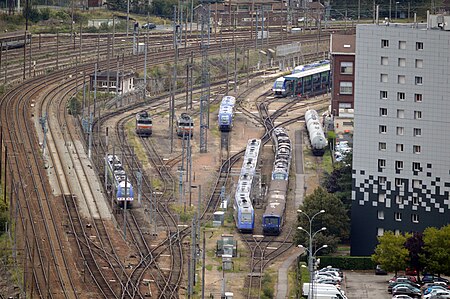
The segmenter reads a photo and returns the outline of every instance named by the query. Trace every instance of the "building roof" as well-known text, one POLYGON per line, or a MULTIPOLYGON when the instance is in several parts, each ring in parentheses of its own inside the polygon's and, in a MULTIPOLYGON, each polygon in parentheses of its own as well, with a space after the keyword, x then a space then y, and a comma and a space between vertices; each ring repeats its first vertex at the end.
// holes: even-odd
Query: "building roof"
POLYGON ((313 9, 317 10, 324 9, 324 5, 323 5, 318 1, 314 2, 307 2, 306 5, 308 9, 313 9))
MULTIPOLYGON (((110 78, 114 78, 115 79, 117 75, 117 71, 111 70, 110 69, 109 74, 108 71, 98 71, 97 73, 97 77, 108 77, 108 74, 110 78)), ((119 80, 122 76, 123 73, 124 77, 129 77, 133 76, 133 73, 129 72, 122 73, 120 70, 118 74, 119 76, 119 80)), ((92 72, 91 77, 94 77, 95 75, 95 73, 93 73, 92 72)))
POLYGON ((332 55, 335 54, 340 54, 355 55, 356 49, 356 35, 354 34, 347 34, 349 35, 341 34, 332 34, 331 36, 330 47, 330 52, 332 55))

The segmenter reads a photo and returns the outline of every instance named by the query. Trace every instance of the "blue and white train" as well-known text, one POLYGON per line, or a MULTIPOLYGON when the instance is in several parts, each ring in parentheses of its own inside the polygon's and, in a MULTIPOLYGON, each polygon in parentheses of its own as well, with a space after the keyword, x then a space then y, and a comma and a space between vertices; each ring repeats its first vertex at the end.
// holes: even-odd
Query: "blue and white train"
POLYGON ((224 96, 222 99, 219 110, 218 117, 218 122, 219 130, 222 131, 231 131, 233 125, 234 111, 236 99, 232 96, 224 96))
POLYGON ((324 60, 296 67, 292 74, 277 78, 272 89, 276 97, 285 97, 291 95, 297 95, 301 96, 310 95, 316 95, 326 93, 329 89, 331 82, 330 69, 330 64, 329 60, 324 60))
POLYGON ((240 174, 235 195, 233 207, 234 207, 234 214, 236 225, 239 231, 244 232, 252 232, 254 228, 254 218, 255 218, 252 200, 255 195, 254 186, 257 182, 256 175, 256 171, 261 145, 261 139, 252 139, 248 141, 240 174))
POLYGON ((274 143, 275 156, 271 178, 267 195, 267 205, 262 219, 263 233, 266 235, 279 235, 281 231, 284 221, 284 214, 286 206, 289 174, 291 158, 292 158, 292 148, 291 141, 285 129, 280 127, 273 129, 272 136, 274 143))
POLYGON ((110 188, 113 192, 115 200, 118 205, 124 205, 125 201, 129 205, 133 202, 134 198, 133 186, 129 180, 129 178, 124 169, 122 164, 117 155, 107 154, 105 164, 106 164, 107 180, 107 188, 110 188))

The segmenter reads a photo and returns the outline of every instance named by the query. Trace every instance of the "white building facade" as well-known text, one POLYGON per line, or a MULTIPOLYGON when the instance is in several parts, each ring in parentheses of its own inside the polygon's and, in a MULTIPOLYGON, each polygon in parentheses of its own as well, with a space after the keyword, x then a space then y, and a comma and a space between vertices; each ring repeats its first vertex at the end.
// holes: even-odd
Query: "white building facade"
POLYGON ((450 32, 437 28, 433 29, 419 28, 412 26, 388 25, 358 25, 356 35, 356 54, 355 101, 353 159, 351 254, 361 256, 372 254, 377 244, 377 237, 388 230, 397 233, 421 231, 430 226, 440 227, 450 222, 450 32))

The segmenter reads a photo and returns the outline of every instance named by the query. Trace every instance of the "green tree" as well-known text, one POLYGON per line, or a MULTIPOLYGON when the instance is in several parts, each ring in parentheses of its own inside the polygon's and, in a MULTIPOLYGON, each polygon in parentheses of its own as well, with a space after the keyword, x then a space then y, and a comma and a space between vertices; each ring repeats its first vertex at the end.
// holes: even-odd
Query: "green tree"
POLYGON ((379 236, 378 239, 379 244, 377 246, 374 253, 371 257, 374 262, 383 266, 384 269, 388 271, 394 271, 396 276, 398 271, 406 268, 408 264, 409 258, 409 250, 405 247, 405 243, 407 239, 411 237, 411 234, 407 234, 403 235, 402 234, 396 235, 390 231, 386 231, 383 236, 379 236))
MULTIPOLYGON (((333 253, 337 248, 337 243, 342 239, 348 238, 349 234, 349 220, 346 209, 340 200, 333 194, 328 193, 325 189, 319 187, 315 189, 313 193, 305 197, 303 204, 298 207, 310 217, 321 210, 325 210, 325 212, 315 217, 312 223, 312 234, 326 226, 326 230, 318 233, 314 239, 314 248, 318 248, 325 244, 330 247, 326 250, 333 253)), ((298 230, 296 234, 296 243, 304 245, 309 243, 309 237, 303 230, 298 230)), ((303 213, 298 213, 298 225, 309 231, 310 223, 308 219, 303 213)), ((326 251, 322 251, 324 254, 326 251)))
POLYGON ((427 267, 427 271, 440 274, 445 273, 450 273, 450 224, 439 229, 432 227, 425 229, 423 236, 424 248, 425 254, 421 255, 422 260, 427 267))

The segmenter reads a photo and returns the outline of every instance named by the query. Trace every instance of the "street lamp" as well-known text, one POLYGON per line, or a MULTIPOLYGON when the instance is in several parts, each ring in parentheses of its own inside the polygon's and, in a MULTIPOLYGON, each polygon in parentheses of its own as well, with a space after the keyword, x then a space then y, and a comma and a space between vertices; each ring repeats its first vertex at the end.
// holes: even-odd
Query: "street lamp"
POLYGON ((313 253, 312 246, 312 242, 317 233, 321 232, 326 230, 326 227, 323 227, 317 231, 313 233, 312 230, 312 224, 314 219, 317 215, 325 213, 325 210, 321 210, 316 213, 312 216, 311 217, 303 211, 299 209, 299 210, 296 211, 306 216, 309 222, 309 231, 300 226, 298 229, 303 231, 308 234, 309 240, 309 247, 308 252, 309 256, 308 260, 308 264, 310 275, 310 288, 309 297, 310 295, 312 299, 313 297, 313 292, 314 270, 314 257, 317 252, 322 249, 329 247, 326 245, 324 245, 318 249, 313 253))
POLYGON ((397 5, 401 2, 396 2, 395 5, 395 20, 397 20, 397 5))

